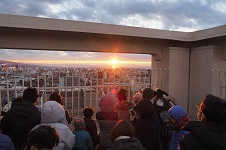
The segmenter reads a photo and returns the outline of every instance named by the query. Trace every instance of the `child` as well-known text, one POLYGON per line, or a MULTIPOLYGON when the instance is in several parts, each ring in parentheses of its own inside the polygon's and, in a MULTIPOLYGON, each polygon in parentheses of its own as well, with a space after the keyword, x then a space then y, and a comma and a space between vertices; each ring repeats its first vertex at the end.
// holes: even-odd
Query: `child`
POLYGON ((90 118, 92 117, 94 113, 94 109, 92 108, 87 107, 83 110, 85 125, 85 129, 88 133, 89 132, 90 135, 92 139, 94 147, 95 148, 98 143, 97 129, 95 121, 92 119, 90 118))
POLYGON ((44 149, 52 149, 58 145, 59 141, 59 135, 55 129, 55 128, 52 127, 47 125, 43 125, 39 127, 31 131, 31 132, 28 139, 27 146, 23 149, 26 150, 44 149))
POLYGON ((170 117, 170 124, 171 124, 173 128, 172 135, 169 147, 169 150, 179 150, 179 143, 184 135, 189 134, 189 132, 181 129, 190 121, 190 119, 183 108, 177 104, 169 109, 168 113, 170 117))
POLYGON ((73 133, 75 136, 75 143, 73 149, 74 150, 94 150, 93 145, 93 144, 90 134, 86 131, 85 130, 85 122, 83 118, 77 117, 74 119, 74 123, 75 131, 73 133))

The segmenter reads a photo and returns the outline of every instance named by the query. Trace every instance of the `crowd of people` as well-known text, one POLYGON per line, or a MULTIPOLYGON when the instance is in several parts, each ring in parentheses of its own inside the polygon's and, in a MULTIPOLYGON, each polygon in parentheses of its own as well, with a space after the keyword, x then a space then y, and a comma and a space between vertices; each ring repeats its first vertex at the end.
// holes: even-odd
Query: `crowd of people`
POLYGON ((136 93, 133 97, 133 101, 128 100, 126 89, 120 89, 116 95, 107 94, 100 98, 99 103, 99 111, 94 115, 94 108, 86 107, 83 111, 84 117, 78 116, 72 118, 69 112, 64 109, 63 104, 62 97, 58 91, 53 92, 50 96, 49 100, 45 102, 40 110, 35 106, 38 101, 39 94, 37 89, 33 88, 27 88, 23 93, 23 97, 15 99, 12 106, 9 111, 5 113, 0 123, 0 149, 13 150, 43 150, 47 149, 62 150, 143 150, 192 150, 194 149, 205 150, 226 149, 226 128, 225 124, 226 118, 226 101, 218 97, 209 94, 204 97, 198 109, 197 117, 200 121, 191 121, 183 107, 175 103, 170 103, 171 99, 167 93, 160 89, 155 90, 148 88, 136 93), (71 124, 73 128, 69 127, 71 124), (96 122, 93 118, 96 118, 96 122))

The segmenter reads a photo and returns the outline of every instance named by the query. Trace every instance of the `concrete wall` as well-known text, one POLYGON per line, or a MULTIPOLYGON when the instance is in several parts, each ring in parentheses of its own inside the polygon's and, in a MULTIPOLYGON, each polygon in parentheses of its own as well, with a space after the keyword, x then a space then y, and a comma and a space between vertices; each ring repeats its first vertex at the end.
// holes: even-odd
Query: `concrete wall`
POLYGON ((212 93, 212 75, 213 55, 213 46, 203 46, 205 47, 193 48, 191 51, 190 71, 190 88, 189 101, 189 105, 188 107, 189 113, 192 117, 196 118, 196 116, 197 110, 196 105, 201 103, 202 100, 206 94, 212 93))
POLYGON ((177 102, 186 109, 187 109, 188 96, 189 78, 189 49, 187 48, 171 47, 167 47, 169 48, 164 48, 162 51, 162 58, 160 61, 156 61, 152 60, 152 66, 153 70, 152 77, 153 84, 152 88, 156 88, 156 87, 160 88, 169 93, 172 97, 176 98, 177 102))
POLYGON ((170 67, 169 74, 169 94, 173 97, 175 97, 179 105, 181 105, 186 111, 187 107, 188 98, 189 76, 189 49, 187 48, 170 47, 169 50, 169 69, 170 67))
POLYGON ((212 94, 225 99, 226 93, 225 87, 226 83, 225 81, 226 77, 226 61, 223 56, 224 54, 221 47, 217 46, 213 46, 213 57, 212 74, 212 94))

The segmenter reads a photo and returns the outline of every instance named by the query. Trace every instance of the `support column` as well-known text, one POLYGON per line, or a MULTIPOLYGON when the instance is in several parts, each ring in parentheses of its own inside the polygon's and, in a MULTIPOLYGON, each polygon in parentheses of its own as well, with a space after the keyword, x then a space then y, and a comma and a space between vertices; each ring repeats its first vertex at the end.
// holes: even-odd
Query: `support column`
POLYGON ((169 90, 169 94, 173 96, 171 97, 175 97, 179 105, 181 105, 184 109, 188 111, 188 104, 189 98, 188 100, 189 86, 189 58, 190 53, 188 48, 173 47, 169 47, 169 90))
POLYGON ((189 50, 188 48, 172 47, 167 47, 169 48, 164 48, 162 51, 162 55, 161 60, 157 61, 153 60, 152 62, 153 74, 153 82, 157 83, 158 87, 169 93, 172 97, 175 97, 179 104, 180 105, 184 107, 184 109, 187 109, 189 86, 189 50), (153 69, 157 69, 157 75, 155 70, 153 69))
POLYGON ((190 98, 189 105, 189 115, 192 117, 196 118, 197 110, 196 105, 201 103, 202 100, 206 94, 211 94, 212 92, 212 75, 213 55, 213 46, 203 46, 205 47, 192 48, 191 53, 190 72, 190 89, 189 100, 190 98))

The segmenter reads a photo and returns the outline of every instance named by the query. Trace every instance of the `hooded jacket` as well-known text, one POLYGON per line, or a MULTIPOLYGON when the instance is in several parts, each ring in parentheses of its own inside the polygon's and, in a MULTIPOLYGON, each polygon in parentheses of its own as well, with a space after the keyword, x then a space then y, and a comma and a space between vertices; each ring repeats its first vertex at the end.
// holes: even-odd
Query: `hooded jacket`
POLYGON ((115 111, 119 113, 119 118, 124 120, 128 120, 130 119, 130 115, 129 110, 133 108, 133 104, 130 102, 124 100, 122 101, 118 101, 120 102, 116 103, 115 108, 114 106, 115 111))
POLYGON ((140 118, 137 121, 135 125, 136 134, 141 143, 145 149, 150 150, 159 150, 161 149, 160 130, 160 121, 158 115, 155 113, 151 114, 153 115, 148 116, 150 117, 144 119, 140 118))
POLYGON ((225 150, 226 148, 226 130, 225 123, 221 122, 220 123, 201 121, 192 121, 188 123, 184 129, 190 132, 190 134, 186 135, 185 136, 180 143, 180 146, 181 150, 225 150))
POLYGON ((70 150, 73 148, 75 141, 75 137, 71 130, 67 127, 67 122, 64 109, 60 104, 54 101, 47 101, 46 104, 45 102, 41 111, 41 124, 36 126, 34 129, 35 129, 42 125, 49 125, 55 128, 58 133, 60 136, 59 144, 53 149, 56 150, 70 150))
POLYGON ((190 119, 183 108, 184 107, 178 106, 180 105, 175 105, 169 109, 168 113, 171 118, 175 120, 176 121, 170 124, 174 127, 173 128, 172 134, 169 146, 169 150, 178 150, 179 148, 179 143, 184 135, 189 134, 189 132, 181 129, 182 128, 190 121, 190 119))
POLYGON ((100 134, 99 132, 100 138, 100 145, 104 147, 110 147, 112 143, 110 139, 111 132, 116 123, 117 123, 118 119, 118 113, 116 112, 104 112, 100 111, 96 113, 96 118, 98 122, 100 130, 100 134))
POLYGON ((30 130, 37 125, 40 124, 41 118, 41 114, 37 107, 35 107, 35 105, 33 103, 25 101, 22 101, 10 109, 4 116, 1 121, 0 127, 2 132, 10 137, 12 140, 16 149, 20 149, 27 141, 30 130))

